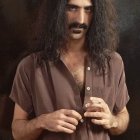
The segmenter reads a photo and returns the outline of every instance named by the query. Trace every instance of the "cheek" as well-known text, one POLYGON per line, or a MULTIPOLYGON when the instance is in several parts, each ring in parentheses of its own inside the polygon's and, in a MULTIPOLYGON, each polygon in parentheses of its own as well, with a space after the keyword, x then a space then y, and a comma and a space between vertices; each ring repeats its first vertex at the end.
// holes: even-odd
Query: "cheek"
POLYGON ((91 20, 92 22, 91 18, 88 23, 88 25, 91 25, 91 20))
POLYGON ((91 24, 92 20, 92 18, 91 18, 87 20, 86 24, 89 26, 91 24))
POLYGON ((92 21, 93 17, 91 14, 87 19, 87 23, 89 26, 92 21))
POLYGON ((68 25, 70 23, 74 20, 74 18, 73 14, 72 14, 68 12, 67 14, 66 12, 67 21, 68 25))

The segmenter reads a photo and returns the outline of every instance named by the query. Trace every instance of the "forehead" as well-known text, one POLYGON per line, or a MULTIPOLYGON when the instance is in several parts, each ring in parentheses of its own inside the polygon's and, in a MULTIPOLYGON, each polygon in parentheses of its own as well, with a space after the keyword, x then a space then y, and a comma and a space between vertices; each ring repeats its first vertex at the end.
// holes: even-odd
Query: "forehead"
POLYGON ((68 0, 68 4, 70 4, 75 5, 80 7, 91 6, 92 4, 91 0, 68 0))

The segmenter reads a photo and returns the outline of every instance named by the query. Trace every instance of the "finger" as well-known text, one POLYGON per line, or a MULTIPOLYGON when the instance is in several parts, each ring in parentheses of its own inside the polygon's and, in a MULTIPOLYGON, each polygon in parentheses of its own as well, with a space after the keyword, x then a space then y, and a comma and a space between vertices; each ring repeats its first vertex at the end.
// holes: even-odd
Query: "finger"
POLYGON ((95 107, 97 106, 93 107, 89 107, 85 110, 88 112, 103 112, 105 110, 101 107, 95 107))
POLYGON ((107 105, 103 99, 96 97, 90 97, 90 102, 88 102, 85 106, 88 110, 90 106, 91 107, 94 107, 92 106, 102 108, 102 111, 108 111, 109 109, 108 105, 107 105))
POLYGON ((64 121, 72 124, 76 126, 77 124, 78 126, 78 120, 74 118, 67 116, 65 116, 64 121))
POLYGON ((105 101, 101 98, 97 97, 90 97, 90 101, 93 102, 103 102, 105 101))
POLYGON ((74 132, 75 131, 64 127, 60 125, 58 125, 57 128, 57 132, 62 132, 69 133, 70 134, 74 132))
POLYGON ((101 99, 98 98, 98 99, 95 98, 94 100, 94 97, 90 97, 90 101, 86 104, 85 103, 85 107, 87 107, 95 105, 103 105, 105 102, 101 99))
POLYGON ((103 108, 102 104, 87 104, 86 106, 86 110, 89 111, 100 111, 98 112, 104 111, 104 106, 103 108))
POLYGON ((97 119, 91 119, 92 123, 99 125, 100 125, 104 126, 108 124, 108 121, 105 119, 99 119, 101 120, 97 119))
POLYGON ((76 130, 76 126, 70 123, 62 121, 64 122, 61 123, 61 127, 62 126, 69 129, 74 130, 72 131, 76 130))
POLYGON ((88 112, 88 111, 84 113, 85 118, 86 117, 97 118, 103 118, 104 117, 104 113, 102 112, 88 112))
POLYGON ((90 100, 92 104, 100 104, 105 105, 106 104, 104 100, 102 98, 94 97, 90 97, 90 100))
POLYGON ((64 121, 72 124, 76 126, 78 124, 78 120, 72 117, 66 115, 66 113, 62 113, 65 111, 63 110, 61 111, 63 111, 60 115, 59 113, 59 118, 57 119, 62 120, 64 121))
POLYGON ((82 117, 79 113, 74 110, 66 110, 65 108, 64 113, 66 116, 69 116, 78 120, 78 121, 82 119, 82 117))

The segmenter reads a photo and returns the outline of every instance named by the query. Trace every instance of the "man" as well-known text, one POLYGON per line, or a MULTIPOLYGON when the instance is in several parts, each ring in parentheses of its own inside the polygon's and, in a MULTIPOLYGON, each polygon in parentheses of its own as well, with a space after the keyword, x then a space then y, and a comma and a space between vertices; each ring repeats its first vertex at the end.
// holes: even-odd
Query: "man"
POLYGON ((19 64, 13 85, 11 96, 10 96, 15 103, 15 108, 12 126, 14 139, 17 140, 82 140, 109 140, 109 134, 120 134, 126 130, 129 120, 129 116, 126 107, 129 98, 126 87, 124 69, 122 59, 115 51, 117 44, 117 35, 115 23, 116 15, 111 0, 63 0, 48 0, 46 15, 47 13, 46 30, 46 36, 44 49, 40 52, 32 54, 26 58, 19 64))

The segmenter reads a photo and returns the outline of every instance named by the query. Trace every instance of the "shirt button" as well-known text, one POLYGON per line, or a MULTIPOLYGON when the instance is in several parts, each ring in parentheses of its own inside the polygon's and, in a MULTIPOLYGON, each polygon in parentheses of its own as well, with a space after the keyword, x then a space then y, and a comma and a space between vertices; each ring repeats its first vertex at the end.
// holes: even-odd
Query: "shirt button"
POLYGON ((80 122, 83 123, 84 121, 84 119, 81 119, 80 122))
POLYGON ((90 67, 87 67, 87 70, 90 71, 90 67))
POLYGON ((89 91, 90 89, 90 87, 85 88, 89 91))

